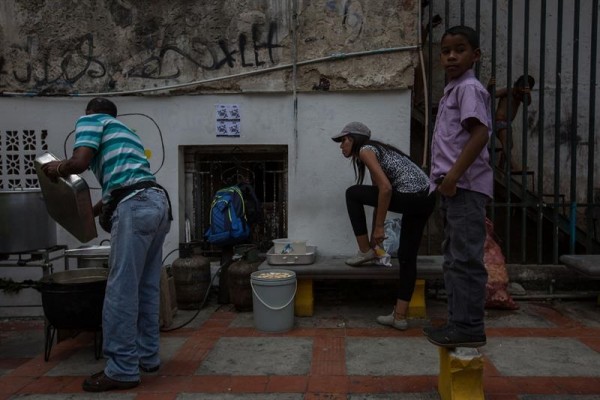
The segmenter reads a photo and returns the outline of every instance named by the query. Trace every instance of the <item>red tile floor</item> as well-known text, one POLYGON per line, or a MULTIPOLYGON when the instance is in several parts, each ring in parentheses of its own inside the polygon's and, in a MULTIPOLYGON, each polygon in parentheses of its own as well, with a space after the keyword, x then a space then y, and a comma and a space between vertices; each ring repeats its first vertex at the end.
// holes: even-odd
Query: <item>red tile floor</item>
MULTIPOLYGON (((437 399, 437 364, 428 366, 431 373, 419 373, 418 356, 414 365, 415 375, 409 368, 406 373, 393 372, 394 365, 407 358, 393 346, 414 343, 414 351, 423 353, 423 362, 434 364, 437 350, 422 337, 422 326, 444 322, 445 304, 443 300, 429 299, 427 303, 429 319, 412 321, 409 330, 402 332, 373 323, 374 316, 391 307, 391 301, 364 301, 356 296, 350 299, 337 296, 316 297, 315 313, 312 317, 296 318, 294 328, 286 333, 273 334, 257 331, 252 325, 252 312, 240 313, 231 305, 210 304, 193 323, 175 331, 163 333, 161 339, 176 341, 181 345, 172 346, 172 353, 163 357, 163 363, 158 373, 142 376, 142 385, 128 391, 113 392, 119 397, 141 399, 175 399, 183 393, 195 394, 196 398, 218 398, 219 393, 229 399, 257 398, 324 399, 381 399, 386 398, 437 399), (274 338, 309 339, 313 345, 306 371, 282 374, 255 374, 251 367, 244 373, 201 373, 200 367, 211 359, 211 354, 225 338, 240 340, 256 338, 269 342, 274 338), (364 352, 368 357, 370 346, 391 346, 390 360, 370 360, 363 367, 356 355, 348 350, 359 340, 365 343, 364 352), (362 367, 367 371, 381 361, 390 362, 392 373, 360 373, 362 367)), ((595 299, 518 301, 521 307, 518 311, 489 310, 486 317, 488 345, 480 349, 485 359, 483 378, 485 396, 488 400, 547 399, 600 399, 600 308, 595 299)), ((51 372, 63 365, 74 362, 75 355, 82 351, 93 358, 93 333, 85 332, 54 345, 48 362, 44 361, 43 332, 44 323, 41 319, 33 320, 7 319, 0 321, 0 399, 21 399, 30 395, 58 395, 76 397, 82 393, 81 384, 86 373, 61 375, 51 372)), ((179 311, 176 324, 186 320, 194 313, 179 311)))

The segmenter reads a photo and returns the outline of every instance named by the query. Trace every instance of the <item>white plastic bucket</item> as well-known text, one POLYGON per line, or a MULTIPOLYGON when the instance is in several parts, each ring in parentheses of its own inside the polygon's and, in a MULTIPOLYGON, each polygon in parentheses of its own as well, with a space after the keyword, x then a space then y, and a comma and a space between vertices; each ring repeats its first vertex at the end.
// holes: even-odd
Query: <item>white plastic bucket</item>
POLYGON ((285 332, 293 328, 294 322, 294 303, 297 286, 296 274, 292 271, 280 269, 272 269, 268 270, 256 271, 251 274, 251 281, 253 304, 254 323, 257 330, 276 333, 285 332))

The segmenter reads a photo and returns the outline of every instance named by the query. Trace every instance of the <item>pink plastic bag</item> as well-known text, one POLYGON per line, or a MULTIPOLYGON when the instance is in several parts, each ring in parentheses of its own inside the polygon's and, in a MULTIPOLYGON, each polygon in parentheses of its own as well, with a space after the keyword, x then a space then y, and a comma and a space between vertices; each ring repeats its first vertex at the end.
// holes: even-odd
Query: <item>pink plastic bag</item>
POLYGON ((492 221, 486 218, 486 238, 484 246, 484 262, 488 275, 488 281, 486 285, 486 301, 485 308, 496 309, 502 309, 515 310, 519 308, 518 304, 514 301, 508 292, 509 277, 506 269, 505 258, 498 243, 494 239, 495 235, 492 221))

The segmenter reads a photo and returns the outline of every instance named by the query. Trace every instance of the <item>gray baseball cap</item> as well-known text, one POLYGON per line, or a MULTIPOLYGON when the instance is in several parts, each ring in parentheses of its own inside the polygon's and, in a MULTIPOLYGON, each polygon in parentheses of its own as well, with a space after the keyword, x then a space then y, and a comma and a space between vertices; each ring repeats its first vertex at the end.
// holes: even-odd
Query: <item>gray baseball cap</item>
POLYGON ((370 139, 371 133, 370 129, 367 126, 360 122, 349 122, 341 131, 341 132, 332 136, 332 140, 336 142, 341 142, 343 137, 349 134, 356 134, 365 136, 370 139))

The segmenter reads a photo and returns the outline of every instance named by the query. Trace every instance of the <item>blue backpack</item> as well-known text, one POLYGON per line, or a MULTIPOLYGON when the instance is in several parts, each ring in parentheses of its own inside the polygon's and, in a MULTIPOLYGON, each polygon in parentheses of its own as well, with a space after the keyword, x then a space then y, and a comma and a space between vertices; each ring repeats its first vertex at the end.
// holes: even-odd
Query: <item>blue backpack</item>
POLYGON ((209 227, 205 233, 205 237, 208 242, 215 245, 229 245, 241 243, 247 239, 250 235, 250 228, 246 214, 246 208, 243 194, 239 187, 237 185, 229 187, 223 188, 216 192, 211 203, 209 227))

